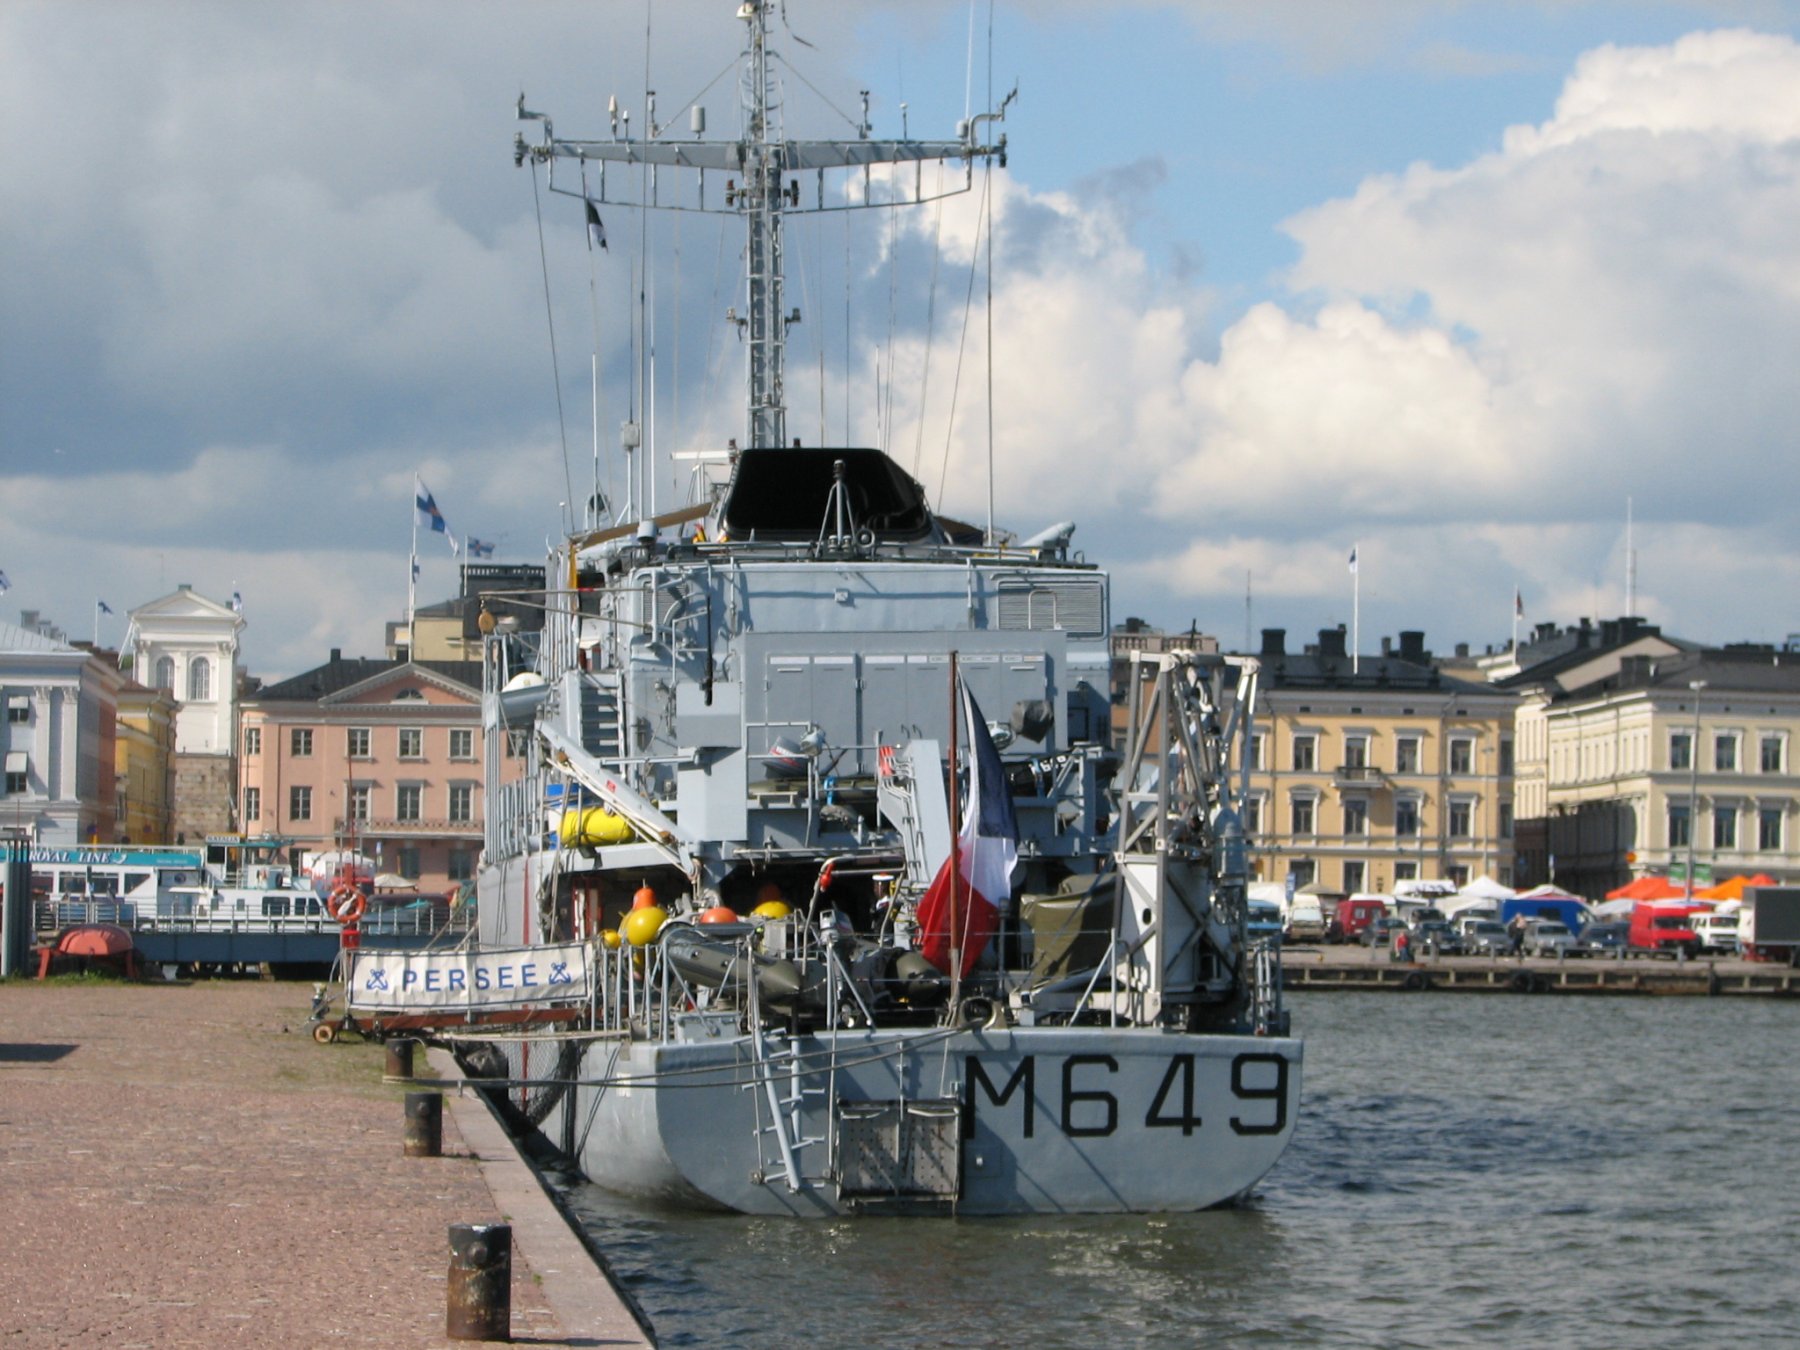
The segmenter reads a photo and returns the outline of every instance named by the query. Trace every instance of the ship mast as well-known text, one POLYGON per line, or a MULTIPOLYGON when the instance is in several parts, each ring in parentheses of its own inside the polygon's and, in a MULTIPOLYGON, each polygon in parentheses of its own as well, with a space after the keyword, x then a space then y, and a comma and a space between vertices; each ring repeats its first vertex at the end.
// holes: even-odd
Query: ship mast
POLYGON ((975 160, 1006 162, 1006 136, 989 144, 980 140, 987 123, 1001 120, 1016 90, 995 110, 959 124, 957 140, 872 140, 866 90, 856 140, 785 140, 778 122, 778 56, 769 42, 769 26, 779 0, 742 0, 736 11, 748 28, 741 85, 743 122, 740 140, 706 140, 704 109, 692 104, 691 138, 676 139, 674 127, 657 127, 651 117, 643 139, 632 140, 629 118, 613 117, 613 137, 605 140, 556 139, 547 115, 526 111, 522 94, 517 115, 543 124, 543 139, 534 145, 515 134, 514 161, 549 164, 552 192, 630 206, 742 216, 746 232, 746 302, 744 315, 729 310, 726 318, 738 325, 747 347, 745 447, 778 447, 787 443, 784 380, 786 333, 802 316, 785 308, 783 222, 787 214, 921 204, 970 190, 975 160), (697 197, 679 202, 657 200, 654 177, 647 188, 630 182, 609 197, 606 164, 640 164, 693 170, 699 180, 697 197), (926 191, 921 176, 876 198, 869 174, 872 166, 962 160, 962 181, 951 189, 926 191), (553 177, 559 160, 601 165, 597 193, 558 187, 553 177), (824 184, 826 170, 864 169, 862 200, 827 200, 824 184), (709 204, 706 191, 708 174, 727 173, 722 206, 709 204), (815 174, 814 201, 802 206, 800 173, 815 174))

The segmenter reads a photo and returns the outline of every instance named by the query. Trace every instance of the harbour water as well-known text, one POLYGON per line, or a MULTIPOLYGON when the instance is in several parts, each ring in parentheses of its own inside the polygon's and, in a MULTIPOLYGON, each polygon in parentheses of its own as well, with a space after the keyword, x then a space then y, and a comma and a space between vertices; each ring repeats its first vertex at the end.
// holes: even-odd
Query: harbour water
POLYGON ((1593 1344, 1641 1347, 1789 1343, 1800 1320, 1800 1166, 1800 1058, 1794 1051, 1800 1007, 1780 1000, 1313 994, 1290 996, 1296 1031, 1307 1038, 1303 1116, 1292 1147, 1247 1207, 1192 1215, 1058 1219, 800 1221, 642 1213, 581 1185, 571 1198, 667 1346, 1072 1346, 1593 1344))

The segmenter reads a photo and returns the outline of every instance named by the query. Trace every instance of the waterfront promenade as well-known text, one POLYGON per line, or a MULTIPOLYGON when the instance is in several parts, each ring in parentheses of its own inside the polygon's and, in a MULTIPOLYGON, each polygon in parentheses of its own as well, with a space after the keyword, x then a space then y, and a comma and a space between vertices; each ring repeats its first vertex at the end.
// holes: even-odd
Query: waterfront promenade
POLYGON ((446 1098, 443 1158, 402 1157, 403 1087, 382 1083, 382 1047, 352 1042, 320 1047, 308 1035, 309 984, 215 980, 190 985, 8 982, 0 988, 0 1245, 7 1254, 0 1318, 6 1346, 444 1345, 449 1224, 509 1221, 514 1227, 512 1329, 515 1342, 540 1345, 640 1345, 646 1343, 602 1273, 591 1265, 476 1097, 446 1098))

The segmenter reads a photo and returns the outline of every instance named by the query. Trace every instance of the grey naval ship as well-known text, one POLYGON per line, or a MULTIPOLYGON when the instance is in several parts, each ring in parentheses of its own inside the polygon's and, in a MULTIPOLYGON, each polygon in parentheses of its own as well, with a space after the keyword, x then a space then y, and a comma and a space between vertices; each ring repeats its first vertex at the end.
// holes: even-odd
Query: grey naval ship
POLYGON ((790 444, 784 404, 784 218, 813 210, 892 210, 932 198, 925 175, 894 166, 942 165, 955 192, 1005 166, 1004 103, 940 141, 876 138, 867 118, 843 141, 784 137, 772 0, 744 0, 739 136, 709 140, 699 110, 677 130, 646 123, 593 140, 562 139, 521 97, 514 160, 597 209, 712 211, 741 217, 745 233, 746 416, 721 455, 719 480, 682 508, 655 512, 639 469, 628 500, 555 546, 540 626, 484 623, 487 838, 478 877, 479 952, 563 952, 587 977, 564 1022, 468 1031, 456 1043, 594 1183, 645 1200, 766 1214, 1183 1212, 1239 1200, 1278 1161, 1296 1125, 1302 1051, 1281 1008, 1277 951, 1246 939, 1245 757, 1259 671, 1253 658, 1175 652, 1131 659, 1120 705, 1109 694, 1109 576, 1074 550, 1067 522, 1020 539, 941 518, 918 483, 881 449, 790 444))

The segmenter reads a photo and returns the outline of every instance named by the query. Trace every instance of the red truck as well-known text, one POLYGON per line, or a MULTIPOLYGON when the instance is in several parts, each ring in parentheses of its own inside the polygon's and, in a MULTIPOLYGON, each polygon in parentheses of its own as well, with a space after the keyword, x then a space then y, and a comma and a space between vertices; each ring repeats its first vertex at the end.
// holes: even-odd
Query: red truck
POLYGON ((1691 957, 1701 949, 1701 940, 1691 926, 1692 916, 1712 913, 1712 906, 1705 904, 1690 904, 1675 900, 1652 901, 1640 900, 1635 904, 1631 915, 1628 942, 1631 950, 1672 955, 1684 951, 1691 957))
POLYGON ((1367 927, 1375 920, 1389 913, 1388 902, 1384 897, 1365 895, 1354 895, 1338 901, 1328 926, 1327 941, 1335 943, 1356 942, 1367 927))

